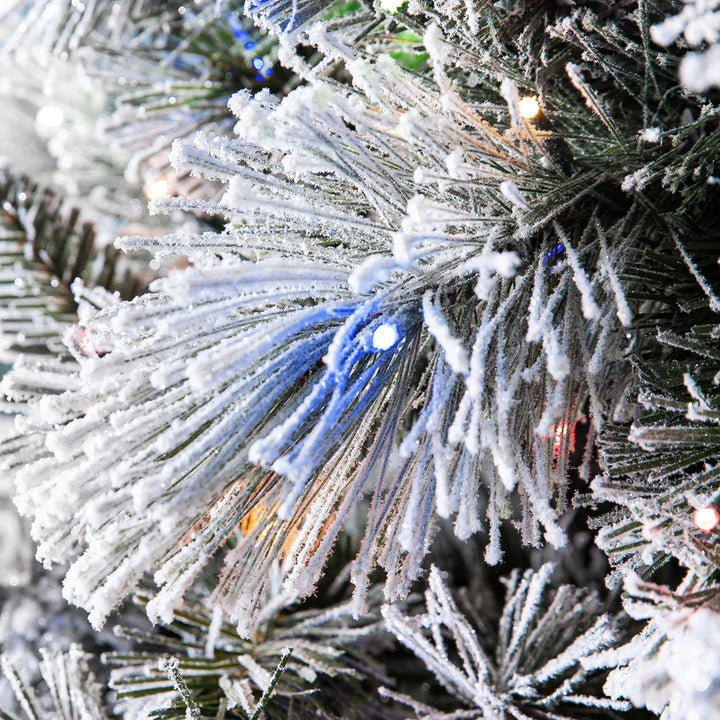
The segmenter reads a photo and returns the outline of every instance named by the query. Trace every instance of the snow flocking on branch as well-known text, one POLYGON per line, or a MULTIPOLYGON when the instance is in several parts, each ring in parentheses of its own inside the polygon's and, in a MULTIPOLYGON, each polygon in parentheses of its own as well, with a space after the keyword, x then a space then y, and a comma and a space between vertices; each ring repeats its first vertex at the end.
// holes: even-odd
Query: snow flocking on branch
POLYGON ((632 639, 630 643, 600 656, 618 667, 610 673, 604 689, 613 698, 627 698, 637 707, 645 707, 661 716, 662 720, 678 720, 697 717, 711 717, 716 713, 720 696, 720 663, 716 652, 720 631, 720 617, 716 601, 710 597, 706 603, 698 603, 698 594, 693 600, 691 587, 680 588, 677 594, 669 592, 666 588, 642 581, 637 575, 629 574, 624 582, 628 595, 624 606, 630 615, 639 620, 650 620, 642 632, 632 639), (687 591, 687 601, 682 595, 687 591))
MULTIPOLYGON (((581 694, 589 674, 613 665, 599 660, 586 670, 585 662, 600 656, 618 642, 617 619, 601 613, 601 602, 567 585, 551 589, 552 565, 546 564, 535 572, 515 573, 506 581, 507 590, 505 606, 498 622, 497 637, 476 631, 457 604, 436 567, 431 569, 423 614, 405 615, 398 606, 387 605, 382 608, 387 628, 423 662, 449 694, 461 702, 463 717, 496 718, 512 717, 521 720, 531 717, 552 718, 573 717, 573 707, 578 705, 603 709, 627 710, 628 702, 581 694)), ((419 704, 402 695, 383 688, 384 694, 416 708, 422 718, 456 717, 419 704)))
MULTIPOLYGON (((375 616, 366 616, 357 621, 352 620, 352 605, 345 600, 314 610, 284 604, 281 596, 273 596, 265 606, 256 633, 248 639, 241 638, 219 609, 209 610, 204 595, 187 598, 173 623, 163 624, 163 635, 119 625, 115 627, 115 636, 133 641, 132 651, 107 653, 103 659, 112 667, 109 686, 122 698, 119 705, 125 720, 141 720, 162 709, 198 708, 198 700, 193 691, 201 684, 205 689, 201 703, 206 716, 209 706, 226 704, 226 710, 244 711, 247 718, 258 716, 265 706, 265 717, 285 717, 290 711, 297 718, 326 717, 324 706, 333 704, 333 693, 340 693, 360 678, 359 667, 373 674, 363 661, 362 644, 368 638, 376 638, 382 627, 375 616), (153 685, 154 693, 142 692, 153 685)), ((143 605, 148 598, 139 592, 135 601, 143 605)), ((378 593, 374 593, 373 606, 378 601, 378 593)), ((351 709, 347 717, 357 717, 351 709)))
POLYGON ((688 52, 683 56, 679 69, 679 75, 681 84, 692 92, 703 93, 714 87, 720 87, 720 50, 717 43, 720 36, 720 3, 716 0, 684 0, 681 11, 677 14, 668 17, 651 28, 652 39, 658 44, 665 47, 670 46, 682 36, 690 46, 700 50, 688 52))
POLYGON ((106 715, 103 709, 102 697, 102 689, 88 668, 89 656, 85 654, 79 646, 73 644, 66 653, 45 649, 41 650, 40 672, 42 676, 41 693, 37 693, 33 688, 22 682, 18 674, 19 669, 7 655, 0 656, 0 668, 10 683, 17 697, 19 706, 28 720, 35 720, 42 717, 52 717, 61 720, 106 720, 106 715))
MULTIPOLYGON (((553 267, 521 261, 515 216, 498 209, 498 201, 522 174, 524 213, 533 202, 534 145, 520 133, 499 131, 452 88, 445 69, 449 51, 437 26, 428 35, 435 80, 414 76, 385 56, 367 57, 340 31, 318 23, 308 31, 329 58, 343 59, 356 87, 338 86, 318 72, 280 102, 266 93, 238 93, 229 104, 237 119, 234 137, 197 135, 192 145, 176 143, 171 156, 175 167, 226 184, 218 201, 166 199, 156 209, 200 210, 226 219, 224 231, 199 235, 120 239, 122 249, 145 247, 159 255, 187 252, 194 266, 154 282, 150 295, 108 307, 82 321, 84 338, 106 351, 90 353, 70 342, 81 370, 66 374, 65 392, 32 405, 24 422, 28 440, 14 455, 21 510, 31 517, 42 560, 70 563, 64 592, 99 625, 147 570, 161 588, 147 606, 151 616, 167 621, 197 573, 231 535, 238 542, 226 557, 216 598, 245 632, 250 632, 274 567, 290 596, 311 593, 342 524, 373 483, 366 534, 353 570, 357 612, 363 608, 367 575, 377 563, 388 571, 387 598, 403 597, 420 571, 437 516, 455 518, 457 535, 466 537, 490 522, 489 560, 499 561, 499 509, 516 487, 522 493, 525 542, 564 544, 553 493, 566 482, 539 430, 548 428, 561 406, 586 381, 564 361, 571 346, 592 342, 600 322, 616 313, 617 282, 606 290, 594 282, 592 252, 570 246, 559 223, 556 238, 566 244, 568 261, 553 267), (470 171, 448 175, 448 158, 460 149, 470 171), (400 448, 393 447, 397 430, 410 416, 414 417, 400 448), (418 186, 416 169, 430 169, 418 186), (393 342, 377 340, 391 328, 393 342), (416 117, 409 135, 404 118, 416 117), (528 324, 506 321, 528 316, 528 324)), ((252 11, 289 33, 319 11, 320 4, 289 5, 268 2, 252 11)))

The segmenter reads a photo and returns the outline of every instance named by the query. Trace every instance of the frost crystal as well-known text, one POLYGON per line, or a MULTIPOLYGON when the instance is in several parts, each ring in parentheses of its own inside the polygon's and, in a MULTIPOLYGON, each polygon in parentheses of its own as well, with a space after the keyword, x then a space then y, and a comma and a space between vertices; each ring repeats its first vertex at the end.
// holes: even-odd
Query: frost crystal
POLYGON ((649 127, 641 131, 638 136, 641 141, 648 143, 659 143, 661 139, 662 132, 660 128, 654 127, 649 127))
MULTIPOLYGON (((319 70, 284 98, 239 91, 229 103, 237 121, 233 135, 202 134, 172 147, 174 167, 223 184, 224 193, 212 199, 170 197, 155 202, 156 210, 201 212, 226 221, 219 233, 120 238, 122 249, 148 249, 160 258, 185 252, 193 265, 155 281, 147 295, 86 313, 68 339, 78 363, 46 370, 58 392, 31 405, 24 423, 25 442, 13 457, 21 511, 31 516, 40 559, 70 563, 64 593, 99 625, 147 571, 161 589, 147 607, 151 617, 169 620, 187 588, 217 550, 231 539, 234 546, 221 573, 220 598, 226 614, 250 633, 275 572, 292 598, 312 593, 335 539, 366 490, 373 489, 367 528, 352 574, 357 612, 363 607, 368 575, 377 563, 387 570, 387 597, 405 596, 420 569, 438 517, 455 518, 457 535, 465 538, 489 524, 488 560, 499 561, 499 520, 514 491, 521 497, 524 542, 563 545, 566 539, 558 519, 565 502, 567 452, 560 459, 541 434, 589 380, 568 362, 572 353, 593 353, 600 325, 627 313, 617 278, 602 265, 594 226, 572 242, 559 219, 547 226, 552 248, 565 246, 565 259, 550 269, 542 259, 550 248, 533 253, 502 197, 548 219, 557 205, 537 178, 547 152, 517 113, 517 89, 509 80, 493 91, 509 101, 498 128, 455 90, 448 74, 451 65, 473 62, 453 49, 439 26, 431 24, 423 37, 433 74, 420 76, 354 39, 353 21, 310 25, 321 6, 307 1, 293 6, 269 2, 247 10, 281 35, 284 44, 303 31, 327 57, 345 64, 354 86, 332 83, 319 70), (416 177, 419 166, 428 169, 420 186, 416 177)), ((19 396, 21 363, 6 382, 19 396)))
POLYGON ((514 182, 507 180, 509 181, 503 181, 500 185, 500 189, 504 197, 516 206, 524 209, 528 207, 526 202, 522 194, 514 182))
POLYGON ((662 720, 683 720, 714 717, 720 704, 720 659, 717 650, 720 639, 720 615, 712 602, 702 607, 683 606, 682 597, 673 597, 657 586, 642 582, 638 577, 630 575, 625 585, 633 596, 626 604, 627 611, 638 619, 651 618, 645 630, 628 645, 616 651, 621 667, 611 673, 604 689, 610 696, 628 698, 637 706, 643 706, 656 713, 661 714, 662 720))
MULTIPOLYGON (((492 633, 475 629, 457 605, 436 567, 431 568, 423 615, 404 616, 397 606, 384 606, 383 613, 388 629, 421 660, 446 690, 464 705, 463 717, 474 718, 534 717, 547 718, 574 717, 574 706, 621 710, 627 709, 628 703, 581 694, 589 674, 607 666, 589 661, 597 654, 618 642, 615 620, 599 613, 600 603, 569 586, 562 586, 549 593, 549 581, 554 567, 545 564, 537 572, 515 573, 508 581, 505 607, 498 624, 496 648, 490 646, 492 633)), ((411 699, 384 689, 384 694, 413 706, 422 718, 443 719, 457 716, 415 704, 411 699)))

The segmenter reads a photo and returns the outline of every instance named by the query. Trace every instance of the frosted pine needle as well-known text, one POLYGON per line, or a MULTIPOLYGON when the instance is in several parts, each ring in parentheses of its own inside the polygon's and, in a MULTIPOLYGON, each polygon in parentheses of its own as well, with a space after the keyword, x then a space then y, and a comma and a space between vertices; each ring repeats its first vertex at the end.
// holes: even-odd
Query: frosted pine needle
MULTIPOLYGON (((216 619, 210 615, 208 597, 195 598, 185 603, 178 611, 176 620, 164 626, 162 634, 121 627, 115 629, 116 634, 132 642, 132 651, 108 654, 104 659, 112 667, 110 685, 117 694, 125 718, 143 718, 162 709, 166 718, 212 717, 223 708, 232 718, 285 718, 288 712, 299 718, 319 717, 330 720, 336 717, 335 708, 348 693, 358 692, 361 671, 373 674, 372 663, 365 660, 363 649, 380 631, 378 623, 368 616, 359 621, 351 620, 351 604, 324 596, 322 610, 307 610, 286 605, 277 597, 263 609, 263 618, 252 639, 243 639, 225 618, 217 624, 212 657, 203 652, 209 630, 216 619)), ((361 717, 362 705, 356 709, 345 707, 342 717, 361 717)), ((144 605, 148 598, 140 596, 136 600, 144 605)))
MULTIPOLYGON (((492 718, 511 717, 572 718, 578 705, 600 709, 625 710, 630 706, 624 702, 583 694, 583 688, 590 679, 583 662, 616 643, 620 638, 616 619, 602 613, 602 605, 597 599, 569 586, 562 586, 550 592, 549 581, 553 568, 546 564, 535 573, 528 571, 521 577, 517 572, 508 580, 505 608, 499 621, 496 639, 477 631, 459 608, 435 567, 430 570, 429 587, 425 594, 425 614, 407 616, 396 606, 384 605, 383 614, 388 629, 421 660, 448 693, 461 703, 463 717, 492 718)), ((408 698, 394 694, 390 695, 416 708, 421 718, 449 718, 457 715, 426 707, 421 708, 408 698)), ((604 666, 596 663, 593 672, 604 666)))
MULTIPOLYGON (((71 563, 65 586, 68 599, 86 608, 98 626, 148 570, 161 588, 148 611, 168 622, 187 588, 215 551, 231 538, 236 545, 220 578, 224 608, 249 633, 267 592, 270 567, 279 571, 289 597, 311 593, 338 532, 365 493, 372 492, 368 525, 352 575, 357 588, 355 611, 362 611, 368 575, 377 564, 387 570, 387 598, 403 597, 418 574, 438 516, 455 517, 462 538, 489 525, 495 535, 488 558, 498 562, 499 511, 516 491, 522 499, 524 542, 564 544, 558 509, 565 506, 565 465, 556 461, 544 431, 571 405, 580 416, 587 379, 569 358, 592 351, 597 337, 617 313, 618 288, 605 280, 592 227, 572 239, 556 218, 557 198, 546 192, 543 140, 512 121, 515 98, 497 120, 451 87, 451 63, 472 64, 435 25, 426 34, 432 73, 416 74, 352 37, 365 18, 315 25, 310 34, 326 57, 327 71, 311 73, 306 84, 279 100, 266 92, 236 94, 229 105, 237 118, 234 137, 198 134, 192 143, 175 143, 171 158, 176 168, 225 184, 220 200, 167 199, 156 209, 204 212, 226 220, 222 233, 119 241, 124 248, 146 247, 160 256, 186 252, 194 266, 154 282, 151 293, 84 318, 79 331, 86 340, 109 351, 88 356, 71 343, 81 370, 67 374, 66 391, 31 408, 26 433, 38 442, 24 453, 17 477, 20 509, 32 516, 41 559, 71 563), (547 235, 532 241, 503 200, 503 183, 522 183, 525 204, 521 217, 547 229, 547 235), (331 64, 341 61, 351 70, 353 86, 332 82, 331 64), (375 341, 384 328, 394 328, 394 342, 386 346, 375 341), (438 180, 417 182, 420 164, 438 180), (448 173, 458 158, 470 169, 448 173), (561 256, 547 263, 551 246, 561 256)), ((288 40, 321 9, 311 2, 290 10, 280 2, 253 9, 288 40)), ((488 91, 502 98, 501 87, 487 76, 488 91)), ((568 208, 581 198, 571 193, 563 201, 568 208)))
POLYGON ((607 659, 618 666, 608 678, 604 691, 614 698, 629 698, 635 706, 644 707, 670 720, 714 714, 720 700, 720 665, 716 651, 720 630, 720 618, 717 587, 699 589, 686 581, 675 595, 662 587, 642 581, 637 575, 629 575, 626 580, 627 598, 625 603, 627 611, 635 618, 649 621, 644 630, 627 645, 619 648, 607 659))
POLYGON ((7 655, 0 656, 0 667, 4 676, 9 680, 27 720, 40 720, 47 717, 57 718, 57 720, 106 720, 107 716, 103 708, 101 688, 88 668, 89 656, 84 653, 78 645, 72 645, 67 653, 45 649, 41 650, 40 670, 43 682, 35 689, 26 685, 20 680, 17 670, 12 661, 7 655))

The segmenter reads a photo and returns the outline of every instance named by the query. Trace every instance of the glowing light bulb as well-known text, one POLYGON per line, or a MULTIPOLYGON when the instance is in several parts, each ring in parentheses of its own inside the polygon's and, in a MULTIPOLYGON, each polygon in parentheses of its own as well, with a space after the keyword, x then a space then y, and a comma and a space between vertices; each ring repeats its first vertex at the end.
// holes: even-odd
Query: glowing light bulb
POLYGON ((380 8, 385 11, 391 14, 395 13, 405 2, 405 0, 380 0, 380 8))
POLYGON ((383 323, 374 330, 372 338, 372 345, 374 350, 383 351, 392 347, 399 341, 399 335, 397 327, 394 323, 383 323))
POLYGON ((710 533, 720 522, 720 513, 713 507, 705 507, 694 511, 693 516, 694 524, 704 533, 710 533))
POLYGON ((254 506, 241 518, 240 525, 240 529, 243 536, 248 536, 258 524, 266 513, 268 508, 259 502, 258 504, 254 506))
POLYGON ((148 181, 144 187, 144 191, 146 198, 150 201, 158 200, 168 196, 168 181, 164 178, 156 178, 148 181))
POLYGON ((519 100, 518 108, 521 115, 524 119, 529 120, 537 117, 541 113, 541 108, 537 98, 534 96, 527 96, 519 100))
POLYGON ((35 127, 38 134, 42 137, 50 137, 57 133, 64 121, 64 115, 61 108, 55 105, 46 105, 38 110, 35 119, 35 127))

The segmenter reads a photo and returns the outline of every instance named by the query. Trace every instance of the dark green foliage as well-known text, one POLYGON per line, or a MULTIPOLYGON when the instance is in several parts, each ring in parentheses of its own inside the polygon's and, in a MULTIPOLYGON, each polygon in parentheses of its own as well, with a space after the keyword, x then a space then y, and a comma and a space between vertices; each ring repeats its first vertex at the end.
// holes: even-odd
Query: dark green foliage
POLYGON ((628 401, 637 400, 628 434, 628 423, 614 425, 604 434, 602 454, 608 477, 596 483, 597 494, 624 507, 613 519, 612 529, 602 531, 602 543, 615 563, 626 561, 648 573, 674 556, 696 576, 700 587, 717 584, 720 558, 711 539, 692 524, 694 509, 716 505, 720 499, 719 365, 720 355, 720 280, 717 269, 718 229, 696 225, 692 228, 668 227, 668 237, 654 250, 647 251, 631 266, 644 269, 645 284, 640 294, 641 307, 630 352, 635 381, 628 389, 628 401), (643 550, 647 551, 641 562, 638 556, 643 550))
MULTIPOLYGON (((116 634, 137 646, 139 652, 107 655, 105 659, 112 667, 111 685, 121 706, 136 712, 146 698, 158 698, 157 703, 144 706, 150 719, 185 718, 187 708, 193 717, 215 718, 221 707, 226 707, 226 718, 257 718, 261 710, 269 719, 294 718, 366 718, 379 712, 379 704, 368 695, 372 679, 381 676, 380 666, 367 655, 367 649, 378 648, 382 629, 370 616, 352 622, 349 605, 327 604, 327 596, 317 609, 269 607, 266 616, 250 638, 241 638, 231 624, 209 614, 206 600, 197 596, 175 612, 175 621, 146 632, 116 627, 116 634)), ((142 608, 148 599, 136 594, 134 599, 142 608)))
POLYGON ((79 278, 87 288, 100 287, 126 299, 136 296, 146 288, 147 279, 140 276, 123 259, 123 255, 111 245, 97 248, 93 223, 82 222, 78 208, 67 209, 62 198, 51 190, 38 188, 25 178, 16 178, 2 171, 0 178, 0 330, 3 358, 12 361, 20 352, 26 355, 63 354, 62 334, 76 319, 77 306, 71 285, 79 278))

